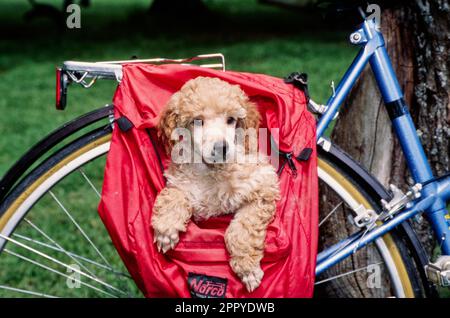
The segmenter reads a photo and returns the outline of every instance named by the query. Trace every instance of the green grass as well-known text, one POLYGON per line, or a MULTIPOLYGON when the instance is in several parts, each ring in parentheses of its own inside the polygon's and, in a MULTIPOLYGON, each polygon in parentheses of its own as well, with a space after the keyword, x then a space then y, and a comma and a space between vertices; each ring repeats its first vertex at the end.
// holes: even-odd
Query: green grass
POLYGON ((124 59, 134 55, 141 57, 185 57, 208 52, 221 52, 225 54, 229 69, 264 73, 282 77, 293 71, 299 70, 309 72, 311 93, 318 101, 324 101, 330 93, 329 85, 331 80, 337 81, 355 54, 354 49, 347 44, 345 32, 318 30, 316 25, 301 21, 304 17, 269 7, 255 5, 255 1, 246 1, 244 6, 241 1, 207 1, 215 12, 222 14, 223 18, 217 27, 210 25, 178 28, 160 23, 145 15, 148 1, 117 1, 95 0, 92 6, 82 10, 82 30, 69 30, 62 35, 52 29, 52 25, 43 20, 24 25, 21 18, 28 8, 27 2, 7 0, 0 3, 0 16, 3 36, 0 42, 0 135, 0 176, 27 149, 44 135, 68 120, 111 101, 115 86, 112 82, 96 84, 90 91, 74 86, 69 88, 68 110, 60 113, 54 109, 54 68, 65 60, 85 60, 90 61, 124 59))
MULTIPOLYGON (((87 90, 74 86, 69 87, 68 108, 63 112, 54 110, 54 68, 65 60, 83 60, 90 61, 126 59, 134 55, 144 58, 164 56, 174 58, 187 57, 202 53, 221 52, 226 56, 228 69, 264 73, 276 76, 284 76, 293 71, 303 71, 309 73, 311 94, 318 102, 324 102, 330 93, 330 80, 338 81, 340 77, 355 55, 355 49, 346 44, 346 30, 327 29, 317 17, 288 12, 280 9, 256 4, 258 1, 218 0, 205 1, 216 16, 213 20, 176 24, 171 20, 156 19, 147 15, 148 0, 127 1, 93 0, 91 7, 82 10, 82 29, 59 33, 50 22, 42 19, 27 23, 23 23, 22 16, 29 8, 27 1, 3 0, 0 4, 0 175, 4 174, 11 165, 28 149, 45 135, 68 120, 110 102, 115 88, 115 82, 99 82, 91 89, 87 90)), ((86 225, 97 244, 103 247, 116 266, 120 266, 120 262, 114 253, 106 233, 95 212, 98 199, 89 191, 79 175, 74 175, 57 186, 55 192, 74 213, 77 220, 86 225)), ((16 258, 1 256, 0 261, 0 283, 46 291, 51 294, 74 296, 94 296, 87 290, 67 290, 62 278, 58 280, 49 274, 20 262, 16 258)), ((80 254, 94 256, 91 251, 74 236, 75 230, 52 199, 48 195, 32 209, 29 218, 69 249, 80 254)), ((97 187, 101 188, 102 166, 101 162, 87 168, 97 187)), ((28 225, 19 226, 18 233, 32 237, 40 237, 28 225)), ((0 295, 7 296, 18 296, 8 292, 0 295)))

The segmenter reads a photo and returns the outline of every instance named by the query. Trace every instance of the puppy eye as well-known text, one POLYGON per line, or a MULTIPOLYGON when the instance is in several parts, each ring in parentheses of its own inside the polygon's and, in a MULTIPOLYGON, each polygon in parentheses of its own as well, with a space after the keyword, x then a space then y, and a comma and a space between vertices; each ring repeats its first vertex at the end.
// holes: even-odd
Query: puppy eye
POLYGON ((236 121, 237 120, 233 117, 228 117, 227 120, 227 124, 230 125, 235 123, 236 121))
POLYGON ((192 124, 195 126, 203 126, 203 120, 199 118, 197 118, 193 120, 192 124))

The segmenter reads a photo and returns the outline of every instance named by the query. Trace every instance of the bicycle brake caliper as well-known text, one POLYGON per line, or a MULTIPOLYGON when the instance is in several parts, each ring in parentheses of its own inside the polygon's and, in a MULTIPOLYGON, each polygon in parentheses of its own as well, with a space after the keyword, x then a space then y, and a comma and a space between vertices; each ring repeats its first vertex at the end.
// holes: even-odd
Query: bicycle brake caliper
POLYGON ((377 214, 372 210, 365 208, 362 204, 355 209, 354 208, 354 212, 356 213, 356 215, 353 220, 354 220, 355 225, 359 227, 364 227, 368 225, 372 224, 376 221, 377 217, 377 214))
POLYGON ((392 184, 390 185, 390 189, 393 195, 392 199, 388 202, 383 199, 381 201, 383 209, 383 213, 382 219, 386 219, 392 216, 406 206, 413 200, 417 199, 421 196, 422 184, 418 183, 411 187, 410 189, 406 194, 396 186, 392 184))

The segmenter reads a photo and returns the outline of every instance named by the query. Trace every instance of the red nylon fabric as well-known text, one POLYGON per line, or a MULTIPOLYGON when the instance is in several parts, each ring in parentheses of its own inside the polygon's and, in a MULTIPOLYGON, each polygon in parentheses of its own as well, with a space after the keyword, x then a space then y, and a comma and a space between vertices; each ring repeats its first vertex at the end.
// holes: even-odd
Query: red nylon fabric
POLYGON ((129 64, 123 66, 123 78, 114 95, 115 117, 126 116, 135 126, 125 133, 115 126, 107 159, 101 200, 98 211, 121 257, 130 273, 146 297, 191 297, 187 279, 189 272, 228 279, 225 297, 311 297, 313 293, 318 234, 318 189, 315 120, 306 109, 306 100, 303 92, 277 78, 265 75, 229 71, 223 72, 194 66, 168 65, 129 64), (257 105, 262 117, 261 127, 267 127, 273 135, 279 133, 279 150, 297 155, 305 148, 313 148, 310 160, 300 162, 293 160, 299 174, 295 177, 287 164, 280 175, 282 199, 278 202, 276 215, 267 232, 265 254, 261 264, 265 274, 261 284, 253 293, 248 293, 238 277, 232 272, 228 263, 229 257, 224 244, 224 233, 232 216, 219 217, 196 223, 191 221, 186 232, 181 234, 180 241, 174 250, 168 252, 164 255, 158 252, 153 241, 153 231, 150 224, 153 202, 164 184, 158 153, 165 168, 169 162, 154 128, 160 111, 174 92, 178 91, 185 82, 199 76, 217 77, 232 84, 238 84, 257 105))

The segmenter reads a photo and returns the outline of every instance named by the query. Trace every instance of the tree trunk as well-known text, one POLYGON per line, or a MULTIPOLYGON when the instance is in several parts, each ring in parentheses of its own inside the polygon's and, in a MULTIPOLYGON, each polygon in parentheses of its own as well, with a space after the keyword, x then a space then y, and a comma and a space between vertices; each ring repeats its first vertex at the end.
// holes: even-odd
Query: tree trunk
MULTIPOLYGON (((448 0, 417 0, 383 9, 381 16, 381 25, 388 51, 414 121, 435 174, 438 175, 450 170, 449 158, 450 116, 450 9, 448 0)), ((372 73, 369 68, 363 72, 342 108, 331 139, 375 175, 385 187, 392 183, 405 190, 405 185, 412 185, 412 180, 407 171, 402 152, 392 130, 389 119, 372 73)), ((348 278, 333 280, 324 291, 336 296, 372 296, 380 291, 367 289, 366 278, 353 276, 348 278)), ((331 242, 335 242, 342 233, 338 234, 337 229, 345 229, 347 220, 344 215, 349 212, 342 211, 340 215, 321 227, 321 244, 326 246, 331 242)), ((344 269, 358 268, 369 263, 368 259, 376 258, 377 253, 374 248, 361 251, 351 259, 331 270, 330 275, 344 269)), ((434 245, 427 222, 424 220, 413 223, 427 250, 431 251, 434 245)), ((327 203, 322 202, 322 214, 330 210, 337 201, 327 203)))

